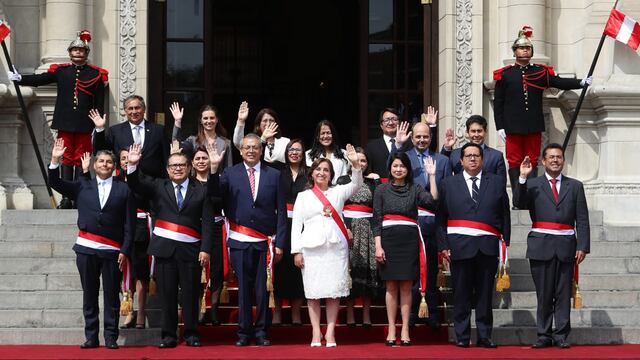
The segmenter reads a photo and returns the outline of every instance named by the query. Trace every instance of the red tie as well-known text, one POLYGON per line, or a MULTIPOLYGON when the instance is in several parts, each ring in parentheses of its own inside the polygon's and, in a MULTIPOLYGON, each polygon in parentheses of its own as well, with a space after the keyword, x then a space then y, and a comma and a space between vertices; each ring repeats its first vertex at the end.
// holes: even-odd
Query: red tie
POLYGON ((553 179, 550 179, 552 191, 552 193, 556 203, 558 202, 559 198, 559 196, 556 184, 557 184, 557 179, 555 178, 551 178, 553 179))
POLYGON ((252 197, 253 198, 255 199, 255 169, 251 167, 247 169, 248 173, 249 180, 251 189, 252 197))

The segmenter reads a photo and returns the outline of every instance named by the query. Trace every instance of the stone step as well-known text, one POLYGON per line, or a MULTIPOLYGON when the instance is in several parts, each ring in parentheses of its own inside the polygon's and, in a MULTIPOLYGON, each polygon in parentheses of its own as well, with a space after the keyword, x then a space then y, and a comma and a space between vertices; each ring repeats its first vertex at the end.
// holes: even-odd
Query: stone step
POLYGON ((69 258, 7 258, 0 260, 0 275, 19 274, 37 275, 42 274, 65 274, 69 275, 73 274, 77 274, 77 268, 74 260, 69 258))
MULTIPOLYGON (((77 309, 57 309, 9 310, 0 310, 0 322, 6 328, 26 328, 30 327, 37 328, 75 328, 84 326, 84 320, 81 307, 77 309)), ((161 327, 161 309, 147 309, 148 326, 152 327, 161 327)), ((101 310, 100 317, 101 324, 103 320, 103 315, 101 310)), ((120 325, 123 321, 122 316, 120 316, 120 325)))
MULTIPOLYGON (((592 290, 640 290, 640 274, 607 274, 603 275, 599 274, 590 274, 580 277, 580 287, 581 291, 592 290)), ((511 286, 510 291, 535 291, 533 280, 530 274, 510 274, 511 286)))
MULTIPOLYGON (((640 327, 573 327, 568 339, 571 344, 578 345, 596 345, 619 344, 636 344, 640 343, 640 327)), ((522 345, 529 346, 536 342, 537 338, 537 334, 536 327, 497 327, 493 329, 492 335, 493 341, 500 345, 522 345)), ((455 332, 451 326, 449 329, 449 342, 455 342, 455 332)), ((477 342, 475 326, 471 331, 472 337, 472 343, 477 342)))
MULTIPOLYGON (((633 308, 637 311, 640 311, 640 293, 636 291, 581 291, 584 308, 589 309, 629 308, 633 308)), ((495 293, 493 299, 493 308, 498 309, 535 309, 537 304, 536 295, 534 291, 506 292, 495 293)))
POLYGON ((617 241, 636 242, 640 242, 640 226, 616 226, 604 225, 603 230, 606 235, 605 238, 606 241, 617 241))
MULTIPOLYGON (((42 291, 0 291, 0 309, 5 310, 57 310, 82 309, 82 290, 54 291, 44 290, 42 291)), ((149 296, 147 302, 147 308, 151 309, 160 308, 158 296, 149 296)), ((99 300, 99 305, 102 306, 103 302, 102 290, 100 291, 99 300)))
POLYGON ((26 241, 41 241, 64 242, 69 244, 69 248, 74 243, 78 233, 78 229, 75 223, 71 224, 30 224, 22 225, 18 224, 2 225, 0 228, 0 241, 14 242, 18 242, 22 243, 26 241))
MULTIPOLYGON (((635 254, 640 254, 640 242, 596 242, 591 244, 590 253, 587 259, 594 257, 625 258, 635 254)), ((508 249, 509 258, 515 259, 520 258, 525 258, 527 245, 526 242, 512 242, 508 249)))
MULTIPOLYGON (((584 309, 572 309, 571 314, 571 323, 572 327, 640 327, 640 314, 637 309, 584 309)), ((494 309, 493 314, 494 327, 521 327, 536 326, 536 309, 530 309, 512 310, 508 309, 494 309)), ((475 323, 475 314, 470 322, 475 323)))
MULTIPOLYGON (((594 257, 588 256, 580 266, 580 273, 585 275, 590 274, 640 274, 640 257, 622 257, 613 259, 605 257, 594 257)), ((529 260, 522 258, 512 258, 509 260, 510 270, 511 274, 530 274, 529 260)), ((633 256, 635 254, 629 254, 629 256, 633 256)))
POLYGON ((38 210, 4 210, 0 211, 0 225, 24 225, 45 224, 49 224, 53 225, 58 224, 76 224, 77 218, 77 210, 36 209, 38 210))
MULTIPOLYGON (((0 328, 0 344, 56 344, 77 345, 83 343, 85 339, 84 331, 82 327, 74 328, 0 328)), ((120 334, 118 342, 121 346, 150 345, 158 345, 161 332, 160 328, 152 328, 143 330, 127 329, 120 330, 120 334)), ((102 336, 104 331, 100 328, 100 341, 102 346, 104 342, 102 336)))

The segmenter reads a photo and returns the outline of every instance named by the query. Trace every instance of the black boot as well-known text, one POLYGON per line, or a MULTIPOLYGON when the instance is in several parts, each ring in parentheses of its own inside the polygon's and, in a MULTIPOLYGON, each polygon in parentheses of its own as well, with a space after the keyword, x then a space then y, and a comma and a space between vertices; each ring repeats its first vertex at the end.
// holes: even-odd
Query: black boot
MULTIPOLYGON (((513 167, 508 170, 508 174, 511 186, 512 192, 512 200, 515 200, 515 193, 516 189, 515 185, 518 183, 520 174, 520 169, 517 167, 513 167)), ((515 205, 515 201, 513 204, 512 210, 519 210, 515 205)))
MULTIPOLYGON (((73 181, 74 175, 73 171, 74 171, 72 166, 61 165, 60 168, 61 179, 69 181, 73 181)), ((72 201, 68 198, 63 196, 62 201, 61 199, 60 203, 57 208, 60 209, 71 209, 72 207, 72 201)))

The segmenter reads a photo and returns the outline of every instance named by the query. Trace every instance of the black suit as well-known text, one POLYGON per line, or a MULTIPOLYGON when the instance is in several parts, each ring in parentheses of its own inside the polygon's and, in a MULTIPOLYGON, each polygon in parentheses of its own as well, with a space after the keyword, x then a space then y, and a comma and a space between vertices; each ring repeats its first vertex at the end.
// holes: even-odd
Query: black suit
POLYGON ((378 174, 382 178, 388 178, 389 176, 388 166, 387 166, 389 154, 390 153, 388 148, 383 137, 371 140, 366 146, 365 151, 369 164, 370 172, 378 174))
POLYGON ((570 331, 570 300, 576 249, 589 253, 590 249, 590 231, 587 204, 583 186, 580 181, 565 176, 561 177, 559 196, 556 203, 552 192, 550 182, 546 175, 527 180, 524 184, 517 183, 514 202, 519 209, 528 209, 535 229, 537 222, 564 224, 575 228, 577 235, 562 235, 545 233, 533 230, 528 234, 526 255, 529 260, 538 300, 537 315, 537 329, 539 338, 565 341, 570 331), (552 331, 552 323, 555 317, 556 330, 552 331))
POLYGON ((76 201, 78 212, 78 219, 77 223, 79 230, 107 238, 119 244, 120 250, 97 249, 77 243, 72 247, 76 254, 76 262, 80 276, 83 290, 83 313, 85 321, 85 336, 87 340, 98 343, 99 325, 99 307, 98 303, 100 280, 102 276, 104 299, 104 338, 117 340, 119 334, 118 329, 118 324, 120 305, 119 293, 122 274, 118 268, 117 259, 120 253, 130 255, 136 219, 134 198, 126 184, 118 181, 113 181, 109 195, 102 209, 100 205, 97 183, 96 179, 81 177, 76 181, 70 182, 59 178, 59 168, 49 169, 49 181, 52 188, 72 200, 76 201))
POLYGON ((212 204, 207 195, 206 188, 195 180, 190 179, 183 202, 182 208, 178 209, 174 185, 171 180, 146 177, 137 170, 127 176, 128 184, 134 191, 151 200, 151 208, 156 216, 154 233, 148 248, 148 253, 156 258, 156 277, 160 296, 162 300, 163 321, 161 338, 165 341, 177 340, 178 313, 178 286, 181 290, 181 304, 183 309, 184 329, 184 336, 187 341, 199 340, 197 325, 199 310, 201 267, 198 260, 199 252, 212 253, 212 238, 214 214, 212 204), (170 222, 190 229, 200 234, 200 241, 194 242, 179 241, 156 234, 158 227, 158 221, 170 222))
MULTIPOLYGON (((482 166, 483 172, 495 174, 502 178, 506 187, 506 167, 503 153, 500 151, 484 144, 482 145, 483 151, 483 162, 482 166)), ((449 162, 454 174, 461 173, 463 170, 461 162, 461 148, 459 148, 448 151, 443 146, 441 153, 449 158, 449 162)))
POLYGON ((508 247, 510 238, 510 222, 509 201, 503 180, 495 174, 481 172, 477 207, 472 199, 463 173, 444 179, 439 189, 439 207, 436 213, 436 220, 439 225, 438 234, 438 246, 440 251, 451 250, 451 268, 454 291, 454 324, 457 341, 468 342, 470 338, 472 299, 475 293, 476 324, 479 339, 490 339, 493 325, 492 310, 493 285, 498 263, 498 254, 499 238, 494 235, 484 235, 474 236, 457 232, 448 226, 450 220, 463 220, 477 222, 491 226, 501 234, 508 247))
MULTIPOLYGON (((145 131, 144 140, 142 148, 142 155, 139 165, 139 169, 146 175, 158 178, 166 176, 165 164, 169 154, 168 153, 169 148, 167 140, 164 134, 164 127, 160 125, 144 120, 145 131)), ((94 148, 96 151, 105 149, 110 150, 117 155, 120 150, 129 148, 134 142, 133 133, 129 121, 111 126, 107 135, 105 131, 95 132, 94 139, 94 148)))

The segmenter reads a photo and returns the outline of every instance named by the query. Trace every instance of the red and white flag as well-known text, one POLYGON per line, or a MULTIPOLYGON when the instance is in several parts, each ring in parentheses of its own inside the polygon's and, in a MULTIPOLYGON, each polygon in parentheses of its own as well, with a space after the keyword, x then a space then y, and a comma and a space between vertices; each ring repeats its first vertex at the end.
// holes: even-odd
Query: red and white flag
POLYGON ((627 45, 638 52, 640 44, 640 24, 635 20, 621 12, 613 8, 605 28, 604 33, 609 36, 627 45))
POLYGON ((0 41, 2 41, 8 36, 11 31, 9 25, 4 21, 0 20, 0 41))

